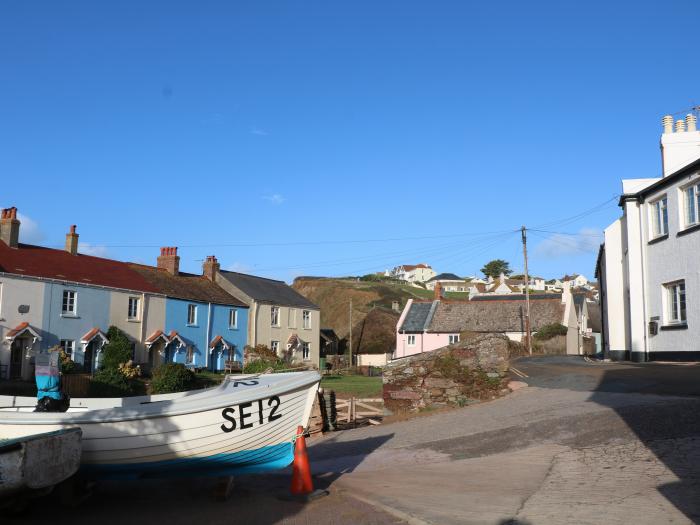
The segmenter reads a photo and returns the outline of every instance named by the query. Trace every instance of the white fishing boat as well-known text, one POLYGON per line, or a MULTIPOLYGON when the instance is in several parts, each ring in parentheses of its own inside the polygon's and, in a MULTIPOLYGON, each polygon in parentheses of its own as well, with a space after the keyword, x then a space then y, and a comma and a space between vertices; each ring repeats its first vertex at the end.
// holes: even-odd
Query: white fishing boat
POLYGON ((82 428, 82 472, 88 476, 118 478, 156 477, 176 475, 212 475, 219 476, 261 472, 287 467, 293 460, 293 445, 298 426, 307 427, 320 378, 316 371, 306 371, 252 376, 227 376, 220 386, 210 389, 172 394, 113 399, 93 398, 71 399, 69 411, 62 413, 32 412, 36 399, 0 395, 0 438, 20 438, 28 435, 76 427, 82 428))

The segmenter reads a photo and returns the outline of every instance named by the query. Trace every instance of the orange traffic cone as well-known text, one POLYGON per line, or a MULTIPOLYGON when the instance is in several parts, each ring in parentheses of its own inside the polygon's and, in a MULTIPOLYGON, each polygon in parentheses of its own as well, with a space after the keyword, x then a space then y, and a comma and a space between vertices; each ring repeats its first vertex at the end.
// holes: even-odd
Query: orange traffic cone
POLYGON ((314 491, 311 477, 310 466, 306 447, 303 427, 299 426, 297 432, 297 437, 295 444, 292 481, 290 491, 292 495, 307 495, 314 491))

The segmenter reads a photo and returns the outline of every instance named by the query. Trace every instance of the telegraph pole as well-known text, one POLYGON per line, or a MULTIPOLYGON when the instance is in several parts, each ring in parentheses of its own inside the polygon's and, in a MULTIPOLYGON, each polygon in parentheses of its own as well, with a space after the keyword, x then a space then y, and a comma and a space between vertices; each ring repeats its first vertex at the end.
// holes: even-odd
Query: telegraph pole
POLYGON ((348 361, 348 365, 347 363, 348 368, 352 368, 352 303, 352 298, 350 298, 349 307, 349 338, 348 361))
POLYGON ((527 242, 526 227, 522 225, 521 231, 522 235, 523 253, 524 257, 525 287, 526 313, 525 319, 526 339, 526 345, 529 354, 532 355, 531 336, 530 311, 529 284, 527 249, 527 242))

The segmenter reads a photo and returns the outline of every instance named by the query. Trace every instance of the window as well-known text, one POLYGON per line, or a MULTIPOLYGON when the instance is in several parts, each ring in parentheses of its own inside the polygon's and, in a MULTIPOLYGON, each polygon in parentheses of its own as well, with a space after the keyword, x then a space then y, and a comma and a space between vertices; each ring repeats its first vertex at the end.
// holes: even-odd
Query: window
POLYGON ((679 281, 665 285, 667 296, 667 324, 678 324, 686 322, 686 307, 685 286, 684 281, 679 281))
POLYGON ((138 320, 139 316, 139 298, 135 297, 129 297, 128 302, 128 320, 138 320))
POLYGON ((194 352, 193 348, 191 345, 187 346, 186 357, 186 364, 192 364, 194 359, 194 352))
POLYGON ((197 306, 193 304, 189 304, 188 306, 187 317, 187 324, 190 325, 196 325, 197 319, 197 306))
POLYGON ((274 355, 278 355, 279 347, 279 341, 277 341, 273 340, 272 342, 271 340, 270 349, 276 354, 274 355))
POLYGON ((296 309, 294 308, 290 308, 288 314, 288 327, 291 328, 296 328, 296 309))
POLYGON ((653 236, 657 237, 665 235, 668 233, 668 221, 667 198, 664 197, 651 204, 652 218, 652 228, 653 236))
POLYGON ((303 324, 303 328, 306 329, 310 329, 311 327, 311 318, 310 311, 308 310, 303 310, 302 314, 303 324))
POLYGON ((700 184, 696 184, 689 187, 684 190, 685 198, 685 222, 686 226, 691 226, 700 223, 700 184))
POLYGON ((62 311, 63 314, 76 314, 76 306, 77 292, 69 290, 63 290, 62 311))
POLYGON ((416 336, 414 335, 408 335, 407 338, 407 342, 408 346, 415 346, 416 342, 416 336))
POLYGON ((229 328, 232 329, 236 329, 237 327, 237 310, 235 309, 230 309, 229 314, 229 328))
POLYGON ((279 307, 273 306, 271 308, 271 326, 277 327, 280 326, 279 321, 279 307))
POLYGON ((448 336, 449 342, 449 344, 459 343, 459 334, 451 334, 448 336))
POLYGON ((75 341, 73 340, 68 340, 62 339, 64 340, 60 340, 60 346, 63 351, 72 359, 74 354, 75 346, 75 341))
POLYGON ((302 342, 302 356, 303 360, 309 360, 310 358, 310 343, 306 342, 302 342))

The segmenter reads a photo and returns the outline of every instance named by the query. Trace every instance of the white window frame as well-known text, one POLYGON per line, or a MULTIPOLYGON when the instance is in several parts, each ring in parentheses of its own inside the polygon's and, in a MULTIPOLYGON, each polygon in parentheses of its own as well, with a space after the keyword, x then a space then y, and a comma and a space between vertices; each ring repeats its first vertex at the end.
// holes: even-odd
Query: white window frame
POLYGON ((687 185, 681 189, 682 195, 682 201, 684 204, 682 222, 685 228, 691 227, 700 224, 700 180, 694 180, 691 184, 687 185), (691 209, 693 213, 691 218, 691 209))
POLYGON ((198 309, 196 304, 189 303, 187 309, 187 326, 197 326, 198 309))
POLYGON ((407 346, 416 346, 416 335, 414 334, 408 334, 407 337, 407 346))
POLYGON ((302 342, 302 358, 305 362, 306 361, 310 360, 311 348, 311 344, 308 342, 302 342))
POLYGON ((280 327, 280 308, 277 306, 271 306, 270 313, 271 311, 271 326, 274 327, 280 327))
POLYGON ((687 300, 685 282, 684 280, 680 280, 664 284, 666 321, 666 325, 682 325, 687 323, 687 300))
POLYGON ((448 344, 454 344, 459 342, 460 341, 460 337, 459 334, 449 334, 448 337, 448 344))
POLYGON ((289 308, 288 313, 288 328, 296 328, 297 316, 297 309, 295 308, 289 308))
POLYGON ((309 310, 302 310, 302 318, 303 328, 306 329, 311 329, 311 311, 309 310))
POLYGON ((274 355, 279 355, 279 346, 280 342, 277 340, 271 340, 270 343, 270 350, 276 354, 274 355))
POLYGON ((77 291, 65 289, 62 296, 62 315, 73 316, 77 315, 77 291), (68 309, 66 309, 66 305, 68 305, 68 309))
POLYGON ((66 354, 72 359, 74 358, 75 350, 75 340, 61 339, 59 345, 66 354), (70 351, 68 350, 70 347, 70 351))
POLYGON ((127 314, 127 320, 134 321, 138 321, 140 318, 140 297, 130 296, 128 297, 127 314), (132 304, 134 305, 133 312, 132 311, 132 304))
POLYGON ((668 234, 668 199, 666 194, 650 202, 650 229, 652 239, 662 237, 668 234), (665 215, 661 213, 665 211, 665 215))
POLYGON ((238 310, 232 307, 229 311, 229 329, 236 329, 238 328, 237 324, 238 320, 238 310))

